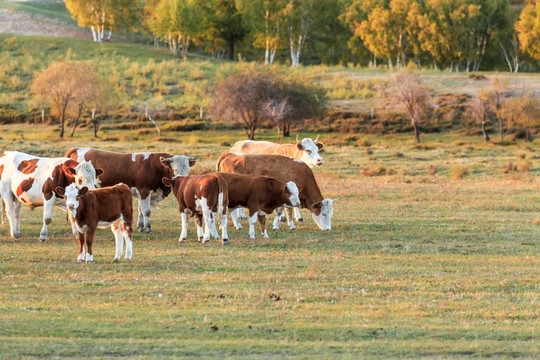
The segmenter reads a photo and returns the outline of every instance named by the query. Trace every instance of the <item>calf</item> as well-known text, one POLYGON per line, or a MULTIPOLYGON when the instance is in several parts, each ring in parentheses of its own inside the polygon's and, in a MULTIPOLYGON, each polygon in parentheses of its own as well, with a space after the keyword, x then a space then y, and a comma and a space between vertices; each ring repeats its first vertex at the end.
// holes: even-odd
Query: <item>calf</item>
MULTIPOLYGON (((270 214, 277 208, 281 207, 300 206, 300 201, 298 197, 299 190, 294 182, 290 181, 286 183, 266 176, 248 175, 223 172, 219 174, 224 178, 227 183, 228 187, 229 209, 235 209, 243 206, 249 210, 249 235, 251 239, 255 238, 254 224, 258 217, 261 228, 261 232, 264 238, 268 238, 267 232, 265 226, 265 215, 270 214)), ((236 211, 231 211, 231 217, 237 229, 242 228, 236 215, 236 211)))
POLYGON ((222 238, 223 245, 228 245, 227 222, 228 196, 228 189, 226 181, 221 177, 219 173, 205 173, 207 174, 188 176, 177 176, 172 179, 165 177, 162 180, 165 186, 172 187, 174 194, 178 201, 182 222, 182 230, 179 242, 185 242, 187 235, 188 215, 196 215, 198 219, 197 224, 197 228, 199 240, 203 243, 208 243, 211 235, 218 240, 219 236, 216 229, 215 222, 216 215, 220 216, 221 220, 222 238), (201 220, 204 221, 205 227, 203 236, 202 224, 201 220))
POLYGON ((188 175, 190 168, 195 165, 197 158, 185 156, 174 156, 169 153, 122 153, 86 148, 74 148, 67 151, 66 156, 78 161, 89 161, 95 166, 104 169, 105 173, 100 179, 99 186, 111 186, 122 182, 130 187, 133 195, 139 199, 137 227, 139 231, 145 233, 152 232, 149 217, 151 213, 151 206, 164 199, 171 191, 170 187, 166 187, 162 182, 163 177, 183 176, 188 175))
POLYGON ((52 220, 52 212, 55 205, 65 210, 64 201, 57 196, 56 188, 64 188, 70 184, 74 184, 79 187, 95 188, 96 176, 103 175, 103 169, 94 169, 91 163, 85 162, 79 163, 69 158, 42 158, 15 151, 6 151, 0 158, 0 193, 3 200, 10 227, 10 233, 13 238, 21 238, 20 225, 21 203, 33 208, 43 206, 43 225, 40 235, 40 241, 46 241, 48 232, 48 226, 52 220))
POLYGON ((132 224, 133 216, 131 191, 127 185, 123 184, 119 184, 114 186, 91 190, 86 187, 79 189, 74 185, 70 185, 65 188, 57 187, 56 192, 66 199, 66 205, 73 218, 78 231, 79 251, 78 262, 84 261, 89 262, 93 262, 93 253, 92 248, 97 228, 102 227, 110 226, 115 237, 116 249, 114 260, 117 261, 121 258, 123 251, 123 239, 126 243, 126 248, 125 259, 130 260, 132 256, 132 224), (86 245, 86 255, 84 248, 86 245))
MULTIPOLYGON (((331 219, 333 212, 333 202, 336 200, 328 199, 324 199, 316 182, 313 174, 310 168, 304 163, 298 160, 283 156, 274 155, 236 154, 228 153, 220 156, 216 166, 218 171, 246 174, 260 175, 272 177, 284 182, 292 181, 299 187, 299 198, 302 206, 310 210, 313 218, 321 230, 331 230, 331 219)), ((274 219, 274 229, 279 229, 279 218, 274 219)), ((290 223, 290 227, 294 229, 294 224, 290 223)))

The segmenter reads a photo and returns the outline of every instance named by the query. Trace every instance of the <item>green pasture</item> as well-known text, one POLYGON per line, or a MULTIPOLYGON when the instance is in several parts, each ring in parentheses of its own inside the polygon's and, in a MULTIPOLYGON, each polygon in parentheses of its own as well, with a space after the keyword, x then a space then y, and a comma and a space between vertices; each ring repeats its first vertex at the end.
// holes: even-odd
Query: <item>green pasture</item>
MULTIPOLYGON (((230 246, 222 246, 218 240, 206 245, 197 244, 192 224, 187 242, 179 245, 180 222, 176 201, 171 195, 152 211, 153 235, 135 233, 133 260, 113 263, 114 243, 110 229, 98 231, 93 264, 76 264, 77 248, 64 214, 56 209, 47 242, 38 242, 42 211, 23 208, 22 239, 11 240, 7 224, 0 226, 0 358, 94 358, 117 357, 142 358, 383 358, 538 358, 539 350, 540 241, 538 141, 532 143, 484 144, 480 137, 465 137, 452 133, 423 136, 423 144, 415 145, 409 136, 377 137, 323 134, 325 166, 313 170, 325 196, 336 198, 332 232, 321 232, 304 209, 306 222, 293 231, 283 228, 266 239, 249 240, 246 230, 229 230, 230 246), (529 162, 505 174, 509 163, 529 162), (454 168, 466 169, 456 177, 454 168)), ((53 126, 3 125, 0 134, 1 150, 19 150, 46 156, 59 155, 74 146, 90 146, 121 151, 168 151, 200 157, 194 173, 212 169, 218 156, 230 148, 219 143, 243 139, 239 131, 165 132, 163 139, 150 132, 104 130, 99 140, 92 140, 90 128, 81 129, 74 138, 58 142, 53 126)), ((275 132, 264 130, 259 138, 275 140, 275 132)))

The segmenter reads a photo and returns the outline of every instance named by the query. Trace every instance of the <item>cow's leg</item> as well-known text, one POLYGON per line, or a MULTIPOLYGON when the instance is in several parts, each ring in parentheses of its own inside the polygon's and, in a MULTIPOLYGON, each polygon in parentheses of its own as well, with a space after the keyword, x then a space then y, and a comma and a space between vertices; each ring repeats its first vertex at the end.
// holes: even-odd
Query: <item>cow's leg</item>
POLYGON ((114 261, 117 261, 121 259, 123 251, 123 232, 121 220, 117 220, 116 222, 111 225, 111 229, 114 235, 115 239, 115 254, 114 261))
POLYGON ((131 260, 132 256, 132 231, 131 224, 128 224, 124 222, 122 222, 122 227, 124 239, 126 244, 126 248, 125 259, 127 260, 131 260))
POLYGON ((197 229, 197 233, 198 241, 201 242, 203 241, 203 232, 204 234, 203 227, 203 219, 202 214, 196 214, 194 219, 197 229))
POLYGON ((275 213, 275 215, 273 223, 273 230, 275 231, 279 231, 279 225, 280 219, 283 214, 283 208, 281 207, 282 208, 277 208, 274 213, 275 213))
POLYGON ((247 219, 247 217, 245 212, 245 208, 239 208, 238 211, 237 215, 239 219, 247 219))
POLYGON ((151 191, 146 198, 142 199, 141 200, 141 206, 142 214, 144 221, 144 229, 141 231, 145 233, 150 233, 153 231, 152 230, 149 217, 150 217, 151 213, 151 191))
POLYGON ((294 207, 294 217, 297 222, 302 222, 304 221, 299 211, 299 207, 294 207))
POLYGON ((143 232, 144 230, 144 219, 142 210, 141 199, 139 195, 138 197, 138 216, 137 227, 139 232, 143 232))
POLYGON ((227 230, 227 221, 228 223, 227 215, 227 211, 225 211, 223 215, 222 213, 221 223, 222 237, 221 236, 223 245, 228 245, 229 241, 227 230))
POLYGON ((284 211, 286 215, 287 219, 287 224, 288 222, 289 227, 291 230, 295 230, 296 228, 296 227, 292 218, 292 209, 290 208, 285 208, 284 211))
POLYGON ((181 215, 181 225, 182 229, 181 230, 181 234, 179 240, 179 242, 184 242, 187 240, 188 228, 188 221, 189 223, 188 215, 184 212, 182 212, 181 215))
POLYGON ((254 211, 253 214, 250 210, 249 225, 249 235, 250 239, 255 239, 255 233, 254 226, 257 221, 258 214, 257 211, 254 211))
POLYGON ((11 237, 16 238, 21 238, 21 233, 17 231, 18 225, 16 222, 15 212, 16 202, 18 200, 14 200, 11 190, 6 191, 2 191, 2 199, 4 203, 5 209, 10 227, 10 233, 11 237))
POLYGON ((89 227, 86 233, 85 234, 85 240, 87 248, 86 261, 87 263, 92 262, 93 262, 93 254, 92 247, 95 236, 96 231, 96 227, 89 227))
POLYGON ((261 229, 261 233, 264 239, 269 237, 267 233, 266 226, 266 215, 264 212, 260 211, 258 213, 258 221, 261 229))
POLYGON ((20 225, 21 215, 22 209, 22 205, 20 202, 16 201, 14 203, 14 208, 15 228, 15 233, 17 234, 21 234, 20 225))
POLYGON ((40 241, 44 241, 47 240, 48 229, 48 225, 52 222, 52 213, 54 206, 55 200, 55 196, 52 196, 52 198, 44 201, 43 220, 43 225, 42 229, 40 233, 40 241))
POLYGON ((85 250, 85 235, 82 233, 78 232, 79 251, 79 256, 78 254, 77 262, 83 262, 85 258, 86 255, 85 250))
POLYGON ((242 227, 239 221, 238 213, 240 210, 240 208, 236 209, 235 209, 230 212, 231 218, 236 229, 237 230, 241 230, 242 228, 242 227))

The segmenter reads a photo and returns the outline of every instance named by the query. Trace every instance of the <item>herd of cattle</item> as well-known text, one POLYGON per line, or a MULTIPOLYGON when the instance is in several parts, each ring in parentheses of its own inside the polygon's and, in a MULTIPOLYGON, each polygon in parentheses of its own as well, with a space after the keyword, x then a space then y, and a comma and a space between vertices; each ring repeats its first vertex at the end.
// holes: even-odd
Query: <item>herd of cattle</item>
POLYGON ((74 148, 68 151, 63 158, 42 158, 15 151, 6 151, 0 157, 0 194, 13 239, 21 237, 20 223, 22 203, 32 208, 43 206, 43 225, 39 239, 45 242, 54 206, 66 211, 71 222, 74 236, 78 237, 79 247, 78 261, 93 262, 92 246, 97 227, 111 226, 116 242, 115 261, 122 257, 124 240, 126 245, 125 259, 132 259, 132 224, 133 220, 132 195, 138 197, 138 231, 147 233, 152 231, 150 221, 151 207, 173 192, 178 201, 182 227, 180 242, 187 240, 188 218, 194 216, 199 242, 206 243, 213 237, 228 245, 227 214, 230 214, 236 229, 242 229, 238 218, 245 218, 244 208, 248 208, 249 236, 255 238, 255 222, 260 222, 262 237, 268 237, 265 225, 266 215, 276 211, 272 229, 278 230, 280 220, 285 212, 290 229, 295 229, 291 214, 294 208, 296 221, 303 221, 297 208, 308 208, 320 229, 330 230, 334 199, 324 199, 310 167, 323 165, 323 160, 319 154, 324 144, 308 138, 301 140, 296 143, 281 145, 264 141, 238 141, 229 152, 220 156, 216 165, 216 172, 209 172, 198 175, 187 175, 198 158, 166 153, 120 153, 88 148, 74 148), (216 219, 221 230, 221 237, 216 229, 216 219))

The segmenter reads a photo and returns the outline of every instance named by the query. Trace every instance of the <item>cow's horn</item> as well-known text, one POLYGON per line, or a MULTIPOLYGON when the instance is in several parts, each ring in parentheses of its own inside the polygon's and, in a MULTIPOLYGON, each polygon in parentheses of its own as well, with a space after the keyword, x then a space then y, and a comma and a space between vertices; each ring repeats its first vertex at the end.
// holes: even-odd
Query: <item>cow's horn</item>
POLYGON ((189 158, 188 156, 189 160, 192 160, 195 161, 200 159, 198 157, 194 157, 190 156, 189 158))
POLYGON ((298 133, 296 136, 296 142, 298 143, 299 142, 298 133))
POLYGON ((319 138, 320 134, 319 133, 317 137, 314 141, 314 143, 318 143, 317 142, 319 138))

